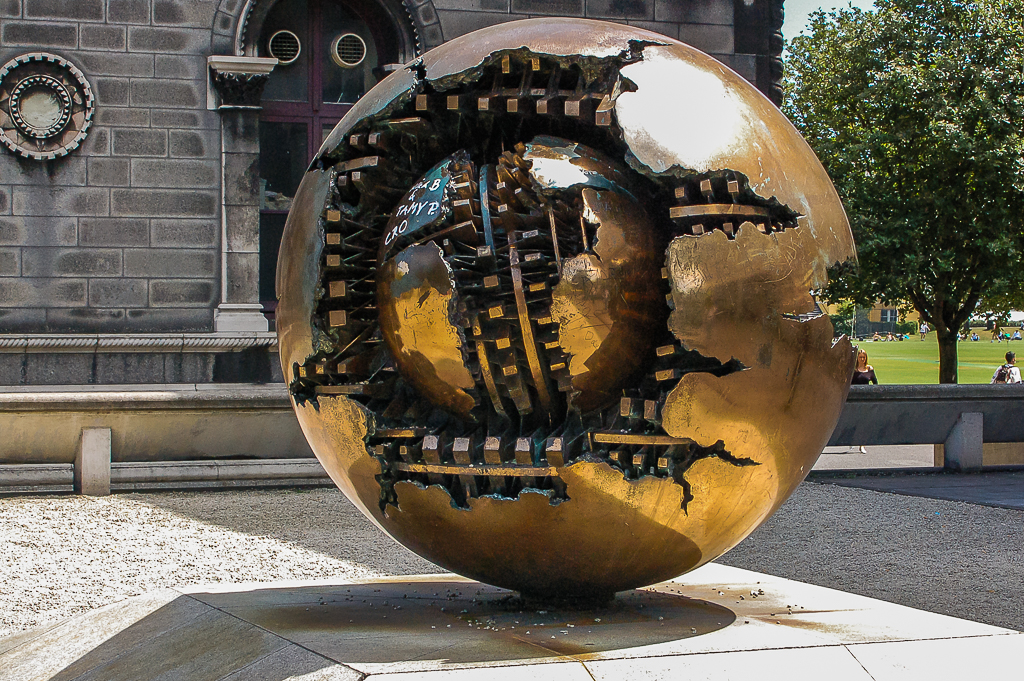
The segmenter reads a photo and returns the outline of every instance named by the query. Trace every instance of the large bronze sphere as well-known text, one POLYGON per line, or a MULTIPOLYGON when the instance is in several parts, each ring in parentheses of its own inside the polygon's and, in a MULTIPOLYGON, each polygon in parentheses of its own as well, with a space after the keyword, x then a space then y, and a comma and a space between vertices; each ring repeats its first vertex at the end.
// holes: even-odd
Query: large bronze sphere
POLYGON ((675 577, 717 557, 739 542, 779 507, 809 471, 840 416, 855 358, 848 340, 833 341, 833 328, 812 297, 826 282, 826 268, 854 258, 853 239, 838 196, 812 151, 782 114, 746 81, 709 56, 659 34, 603 22, 546 18, 499 25, 450 41, 388 77, 361 99, 331 133, 299 188, 286 228, 278 267, 278 328, 282 364, 302 429, 331 478, 370 519, 401 543, 447 569, 532 596, 606 598, 616 591, 675 577))

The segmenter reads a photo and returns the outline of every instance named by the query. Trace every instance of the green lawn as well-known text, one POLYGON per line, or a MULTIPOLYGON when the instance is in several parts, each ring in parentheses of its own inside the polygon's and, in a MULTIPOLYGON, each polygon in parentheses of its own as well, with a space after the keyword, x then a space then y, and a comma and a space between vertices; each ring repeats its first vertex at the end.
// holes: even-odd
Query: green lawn
MULTIPOLYGON (((938 384, 938 350, 935 332, 928 334, 924 342, 916 333, 911 339, 900 342, 858 342, 859 346, 866 351, 880 383, 899 384, 938 384)), ((977 342, 965 341, 959 342, 959 383, 989 383, 996 367, 1004 362, 1004 355, 1007 350, 1013 350, 1021 356, 1017 362, 1024 363, 1024 342, 1018 341, 990 343, 991 332, 979 330, 978 335, 983 339, 977 342)))

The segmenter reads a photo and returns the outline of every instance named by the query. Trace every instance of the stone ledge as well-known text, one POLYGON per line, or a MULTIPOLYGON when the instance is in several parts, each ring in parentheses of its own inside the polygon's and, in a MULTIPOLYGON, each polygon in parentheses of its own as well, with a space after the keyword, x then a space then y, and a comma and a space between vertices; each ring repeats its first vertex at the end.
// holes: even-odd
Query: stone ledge
POLYGON ((135 462, 113 463, 111 467, 111 484, 113 488, 161 483, 190 482, 273 481, 314 479, 332 484, 318 459, 285 459, 155 462, 135 462))
POLYGON ((69 492, 73 490, 74 464, 0 464, 0 494, 23 492, 69 492))
POLYGON ((59 464, 75 462, 84 429, 105 428, 111 429, 110 460, 115 463, 130 462, 308 459, 313 456, 295 417, 285 385, 222 384, 214 388, 198 389, 193 384, 170 390, 69 391, 65 392, 20 391, 0 393, 0 464, 59 464))
POLYGON ((235 332, 231 333, 197 334, 0 334, 0 353, 18 353, 41 352, 49 353, 68 352, 80 353, 85 352, 103 353, 126 352, 156 352, 165 353, 198 352, 212 353, 236 351, 256 347, 277 348, 277 335, 272 332, 235 332))
MULTIPOLYGON (((216 489, 334 486, 316 458, 296 459, 230 460, 158 462, 115 462, 110 465, 110 487, 113 492, 156 490, 216 489)), ((51 493, 73 493, 74 464, 0 464, 0 495, 51 493)))
POLYGON ((1024 396, 1024 384, 1004 385, 968 384, 940 384, 936 385, 852 385, 846 402, 857 402, 928 401, 948 401, 955 402, 967 399, 996 400, 1021 400, 1024 396))
POLYGON ((90 390, 79 390, 77 386, 59 386, 59 390, 19 390, 4 389, 0 394, 0 412, 11 414, 19 412, 98 412, 188 410, 214 411, 243 409, 247 411, 266 410, 292 412, 287 389, 283 384, 255 385, 237 384, 227 388, 222 384, 207 385, 199 384, 161 386, 159 390, 148 386, 92 386, 90 390))
POLYGON ((846 403, 827 446, 931 444, 950 444, 953 434, 961 432, 958 424, 970 422, 974 464, 981 465, 981 443, 1024 443, 1024 422, 1019 417, 1021 406, 1024 402, 1024 385, 1007 385, 947 384, 943 385, 886 385, 852 386, 846 403))

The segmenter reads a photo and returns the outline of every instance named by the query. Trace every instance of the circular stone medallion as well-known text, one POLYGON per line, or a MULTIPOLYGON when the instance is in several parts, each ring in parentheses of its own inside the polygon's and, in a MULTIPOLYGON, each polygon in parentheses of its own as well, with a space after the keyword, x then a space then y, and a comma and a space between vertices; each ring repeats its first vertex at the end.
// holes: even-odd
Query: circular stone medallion
POLYGON ((90 86, 81 71, 61 57, 44 52, 20 56, 6 63, 0 70, 0 142, 16 154, 37 160, 48 160, 66 155, 80 146, 91 124, 94 108, 94 100, 90 86))

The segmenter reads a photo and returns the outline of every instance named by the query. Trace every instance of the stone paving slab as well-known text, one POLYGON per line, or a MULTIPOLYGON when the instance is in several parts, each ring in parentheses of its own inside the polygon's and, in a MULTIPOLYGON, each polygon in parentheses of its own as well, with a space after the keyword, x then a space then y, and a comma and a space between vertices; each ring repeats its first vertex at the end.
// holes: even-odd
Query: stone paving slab
POLYGON ((1024 510, 1024 470, 1015 470, 960 474, 940 472, 919 474, 911 473, 899 473, 888 475, 856 475, 828 478, 816 474, 815 481, 844 486, 905 495, 962 502, 1011 509, 1024 510))
POLYGON ((784 679, 820 678, 826 669, 828 679, 963 678, 946 673, 962 661, 973 661, 972 670, 1011 670, 1024 646, 1023 633, 712 563, 677 580, 625 593, 603 608, 588 610, 530 609, 506 591, 448 574, 366 580, 261 583, 161 590, 85 613, 55 626, 0 641, 0 677, 8 681, 53 681, 182 679, 343 680, 386 678, 390 681, 506 679, 556 680, 749 678, 784 679), (951 666, 937 662, 953 656, 951 666))
POLYGON ((869 445, 862 447, 825 447, 813 467, 813 471, 830 470, 908 468, 933 468, 935 458, 933 445, 887 445, 875 446, 869 445))

